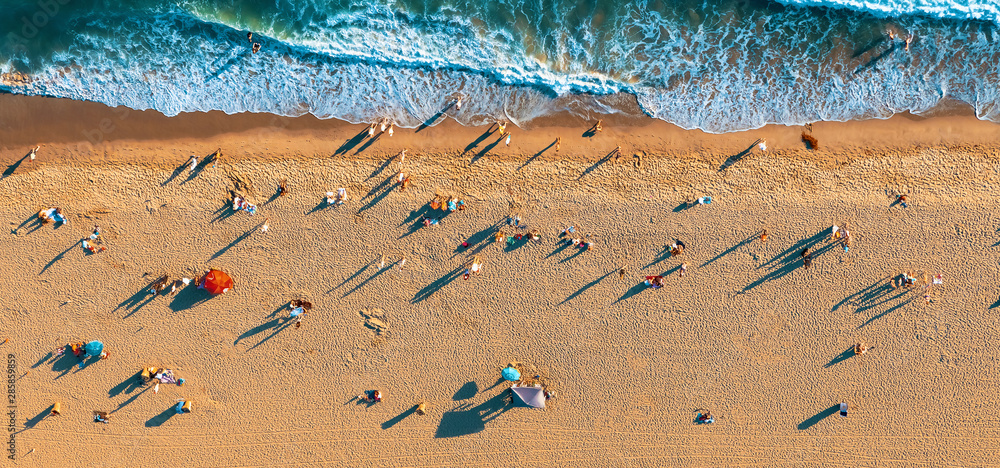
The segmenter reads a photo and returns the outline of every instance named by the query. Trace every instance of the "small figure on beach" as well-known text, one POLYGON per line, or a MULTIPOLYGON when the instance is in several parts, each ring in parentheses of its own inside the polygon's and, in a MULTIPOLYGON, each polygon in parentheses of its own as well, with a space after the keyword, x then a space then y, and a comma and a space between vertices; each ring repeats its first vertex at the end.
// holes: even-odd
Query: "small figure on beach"
POLYGON ((570 234, 572 234, 576 232, 576 230, 575 226, 569 226, 569 227, 562 230, 559 236, 561 238, 565 237, 570 234))
POLYGON ((289 321, 294 320, 296 329, 301 327, 301 323, 304 317, 304 314, 311 310, 312 306, 311 302, 300 300, 292 300, 289 306, 290 310, 288 319, 289 321))
POLYGON ((909 33, 906 38, 905 41, 905 45, 904 50, 908 52, 910 48, 910 46, 916 36, 912 33, 909 33))
POLYGON ((561 137, 557 137, 557 139, 555 143, 555 150, 557 153, 560 149, 561 145, 561 137))
POLYGON ((499 136, 503 136, 506 131, 506 123, 505 123, 501 121, 497 121, 497 125, 499 130, 499 136))
POLYGON ((265 234, 269 231, 269 219, 265 219, 264 223, 263 224, 260 229, 260 233, 265 234))
POLYGON ((907 201, 907 197, 905 194, 901 194, 897 196, 897 201, 903 208, 907 208, 908 206, 907 201))
POLYGON ((398 268, 401 272, 407 260, 407 259, 405 255, 404 254, 398 262, 397 261, 398 268))
POLYGON ((287 195, 288 191, 287 186, 287 180, 282 178, 279 182, 278 192, 278 196, 281 197, 287 195))
POLYGON ((626 274, 626 270, 625 268, 621 268, 618 270, 619 278, 620 280, 624 280, 626 274))
POLYGON ((618 162, 622 154, 621 150, 621 146, 616 146, 616 148, 612 151, 611 155, 613 155, 613 160, 614 162, 618 162))
POLYGON ((512 134, 508 133, 505 142, 505 146, 507 146, 509 147, 511 139, 511 135, 512 134))
POLYGON ((376 403, 382 401, 382 393, 378 390, 368 390, 370 391, 365 391, 363 395, 359 395, 359 400, 371 403, 376 403))
POLYGON ((404 149, 398 155, 399 160, 398 163, 401 168, 402 166, 402 165, 405 161, 406 151, 408 150, 404 149))
POLYGON ((36 153, 40 148, 40 144, 33 149, 29 151, 29 163, 33 162, 36 158, 36 153))
POLYGON ((336 193, 332 192, 326 192, 326 200, 328 205, 334 205, 338 206, 343 205, 348 198, 346 188, 338 188, 336 193))
POLYGON ((869 351, 874 348, 874 346, 870 346, 863 342, 859 342, 854 345, 854 351, 855 355, 865 355, 869 351))
POLYGON ((99 411, 94 410, 94 415, 93 422, 109 424, 109 417, 107 412, 99 411))
POLYGON ((439 225, 440 221, 440 219, 434 218, 430 218, 426 216, 422 218, 422 222, 424 225, 426 227, 439 225))
POLYGON ((840 416, 846 418, 848 414, 849 405, 845 402, 841 402, 839 405, 839 412, 840 416))
POLYGON ((810 268, 812 263, 813 257, 812 253, 806 247, 800 254, 803 260, 803 264, 806 269, 810 268))
POLYGON ((765 243, 767 242, 768 236, 769 234, 767 229, 764 229, 760 236, 760 240, 765 243))
POLYGON ((399 183, 399 190, 400 192, 404 192, 410 186, 411 180, 410 176, 405 176, 399 183))
POLYGON ((380 130, 381 132, 385 132, 387 127, 389 124, 389 119, 385 116, 380 123, 380 130))
POLYGON ((767 150, 767 144, 766 139, 760 139, 757 145, 758 149, 762 152, 766 152, 767 150))
POLYGON ((372 122, 369 128, 368 132, 368 136, 371 137, 374 135, 376 126, 377 124, 376 122, 372 122))
POLYGON ((169 277, 165 274, 152 284, 148 292, 154 295, 158 294, 166 289, 169 281, 169 277))
POLYGON ((686 246, 683 242, 678 239, 670 246, 670 252, 672 257, 680 256, 683 252, 686 246))
POLYGON ((598 134, 596 133, 600 133, 603 129, 602 120, 598 120, 596 124, 593 127, 593 133, 598 134))
POLYGON ((198 164, 198 160, 196 156, 192 155, 189 160, 188 163, 190 167, 190 171, 193 172, 196 170, 198 164))
POLYGON ((214 152, 213 152, 211 156, 213 164, 213 169, 216 168, 217 164, 221 161, 223 155, 221 151, 221 148, 219 148, 214 152))
POLYGON ((392 137, 394 133, 394 122, 392 123, 390 123, 387 133, 388 133, 389 137, 392 137))
POLYGON ((702 196, 697 199, 697 204, 702 205, 704 205, 711 204, 713 200, 711 196, 702 196))
POLYGON ((474 256, 470 263, 469 267, 466 268, 463 274, 463 279, 468 280, 471 275, 480 274, 482 266, 482 261, 481 257, 477 255, 478 256, 474 256))
POLYGON ((697 424, 710 424, 714 423, 715 419, 711 412, 706 410, 704 413, 698 413, 696 420, 695 420, 697 424))
POLYGON ((688 265, 687 263, 682 263, 679 269, 679 275, 680 277, 684 277, 687 273, 688 265))
POLYGON ((252 46, 252 53, 256 53, 260 50, 261 46, 262 45, 258 42, 254 42, 252 46))
POLYGON ((456 110, 460 110, 461 109, 462 101, 462 96, 458 97, 455 103, 455 106, 456 110))

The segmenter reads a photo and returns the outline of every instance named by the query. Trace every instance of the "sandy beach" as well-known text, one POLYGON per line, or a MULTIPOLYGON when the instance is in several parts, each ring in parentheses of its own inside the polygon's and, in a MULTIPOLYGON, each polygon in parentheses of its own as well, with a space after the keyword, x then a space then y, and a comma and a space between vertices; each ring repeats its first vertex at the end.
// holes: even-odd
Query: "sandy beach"
POLYGON ((605 119, 602 133, 584 136, 591 122, 555 117, 528 129, 513 129, 509 148, 496 134, 448 122, 369 139, 366 125, 264 115, 186 114, 175 117, 66 100, 0 95, 0 216, 10 227, 0 243, 4 351, 14 364, 14 442, 15 466, 345 466, 349 467, 992 466, 1000 446, 1000 407, 995 404, 999 299, 1000 221, 995 194, 1000 186, 1000 126, 965 115, 813 124, 819 148, 811 151, 801 140, 802 127, 769 126, 759 130, 718 135, 680 129, 660 121, 605 119), (507 404, 499 371, 512 362, 557 394, 544 411, 507 404), (214 298, 192 287, 172 296, 145 293, 158 276, 190 277, 211 267, 231 273, 235 289, 214 298), (78 370, 75 358, 50 354, 68 342, 103 340, 111 357, 78 370), (420 221, 435 194, 460 196, 469 206, 426 228, 420 221), (187 384, 153 390, 138 379, 139 369, 152 365, 173 369, 187 384), (941 274, 945 283, 931 287, 891 288, 890 280, 907 271, 918 278, 941 274), (591 252, 559 244, 559 231, 571 225, 596 243, 591 252), (298 329, 287 323, 288 302, 301 297, 315 304, 298 329), (58 227, 34 223, 38 209, 61 206, 69 221, 58 227), (87 256, 79 244, 99 224, 108 251, 87 256), (496 230, 509 234, 540 230, 542 242, 492 243, 496 230), (849 227, 854 241, 847 253, 827 235, 833 225, 849 227), (231 211, 231 190, 258 204, 257 215, 231 211), (219 147, 224 157, 193 172, 182 164, 193 154, 202 160, 219 147), (413 187, 401 193, 394 183, 402 150, 413 187), (484 258, 484 273, 464 281, 460 273, 473 254, 484 258), (323 195, 347 187, 350 199, 341 207, 326 207, 323 195), (357 395, 376 388, 385 395, 377 405, 358 402, 357 395), (655 290, 641 284, 647 275, 665 275, 665 287, 655 290), (811 269, 804 269, 798 253, 807 246, 816 253, 811 269), (177 400, 193 400, 193 413, 173 414, 177 400), (679 258, 668 255, 675 238, 688 246, 679 258), (110 424, 92 423, 94 410, 110 412, 110 424), (694 424, 704 409, 717 416, 714 424, 694 424), (864 356, 852 355, 858 341, 876 346, 864 356), (685 200, 713 196, 711 205, 686 206, 685 200), (526 230, 505 225, 510 215, 520 216, 526 230), (852 406, 847 419, 835 414, 841 401, 852 406), (53 402, 62 402, 62 415, 46 417, 53 402), (428 415, 413 414, 420 401, 429 403, 428 415), (34 163, 24 156, 40 143, 34 163), (284 178, 290 193, 276 195, 284 178), (753 150, 764 137, 769 151, 753 150), (907 193, 907 208, 893 202, 907 193))

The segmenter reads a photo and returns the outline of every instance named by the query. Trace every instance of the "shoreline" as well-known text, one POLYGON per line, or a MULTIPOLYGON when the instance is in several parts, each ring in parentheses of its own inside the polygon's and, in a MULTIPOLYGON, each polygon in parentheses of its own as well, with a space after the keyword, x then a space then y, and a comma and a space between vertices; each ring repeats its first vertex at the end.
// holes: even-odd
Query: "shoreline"
POLYGON ((109 163, 178 164, 193 154, 201 157, 222 146, 228 159, 322 158, 326 157, 383 158, 407 149, 412 153, 480 159, 599 159, 620 145, 625 158, 635 155, 722 161, 747 149, 757 138, 766 138, 771 154, 797 159, 808 159, 820 164, 839 164, 852 159, 879 156, 890 156, 928 147, 996 149, 999 125, 967 114, 925 117, 903 114, 888 119, 841 122, 818 122, 812 125, 812 135, 819 140, 820 150, 808 151, 800 136, 805 127, 772 125, 756 130, 719 134, 684 129, 650 117, 634 123, 616 122, 613 116, 604 121, 604 132, 589 138, 583 132, 594 123, 568 116, 555 116, 543 119, 531 130, 512 129, 512 142, 508 148, 494 136, 482 139, 485 127, 465 127, 452 120, 421 129, 397 129, 392 139, 384 136, 371 144, 364 137, 344 152, 345 144, 365 133, 366 127, 334 119, 322 120, 309 116, 290 118, 267 114, 225 114, 220 111, 166 117, 158 112, 106 107, 102 104, 61 99, 0 94, 0 143, 0 159, 15 161, 37 144, 44 145, 38 160, 80 164, 109 163), (145 159, 136 154, 164 148, 163 141, 177 157, 145 159), (561 136, 563 149, 557 154, 551 146, 561 136))

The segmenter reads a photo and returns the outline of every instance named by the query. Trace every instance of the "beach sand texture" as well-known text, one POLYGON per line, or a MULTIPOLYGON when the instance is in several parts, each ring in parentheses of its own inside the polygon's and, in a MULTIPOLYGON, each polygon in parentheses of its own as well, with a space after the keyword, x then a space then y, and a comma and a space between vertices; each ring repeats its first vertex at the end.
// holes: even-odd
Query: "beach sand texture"
POLYGON ((0 183, 0 216, 10 227, 0 244, 5 351, 17 359, 17 466, 596 466, 986 466, 995 464, 1000 428, 996 397, 999 225, 995 193, 1000 185, 996 125, 965 117, 815 124, 820 151, 805 150, 798 128, 776 127, 726 136, 687 132, 659 123, 614 127, 587 139, 585 123, 568 121, 513 134, 513 142, 478 155, 497 135, 462 154, 486 129, 444 125, 415 132, 407 130, 336 153, 366 126, 262 116, 187 115, 169 119, 133 111, 125 117, 99 105, 1 96, 12 111, 0 121, 6 171, 0 183), (235 278, 235 289, 212 299, 191 288, 172 296, 146 296, 148 285, 162 274, 191 277, 209 266, 225 270, 235 278), (544 411, 506 405, 498 371, 512 361, 558 394, 544 411), (112 357, 78 370, 72 357, 53 360, 47 353, 71 341, 102 339, 112 357), (461 196, 470 206, 427 228, 418 222, 435 193, 461 196), (163 385, 158 395, 138 384, 137 372, 148 364, 171 368, 188 382, 182 387, 163 385), (541 243, 493 244, 494 231, 525 232, 502 224, 511 213, 544 235, 541 243), (927 305, 921 288, 893 290, 887 281, 904 272, 944 275, 927 305), (573 224, 597 243, 593 252, 556 245, 558 231, 573 224), (60 205, 70 221, 57 228, 32 224, 38 209, 60 205), (288 301, 300 297, 315 304, 298 329, 286 324, 288 301), (403 149, 414 186, 402 194, 394 188, 396 154, 403 149), (219 146, 225 156, 216 168, 177 169, 193 152, 201 160, 219 146), (238 190, 260 206, 256 217, 229 210, 229 190, 238 190), (79 243, 99 224, 109 251, 86 256, 79 243), (849 253, 826 239, 831 226, 847 224, 855 240, 849 253), (106 118, 116 125, 96 146, 81 136, 106 118), (351 199, 341 207, 323 207, 323 193, 346 186, 351 199), (462 267, 476 253, 484 259, 484 273, 464 282, 462 267), (729 159, 763 136, 773 151, 729 159), (383 391, 384 402, 367 406, 355 397, 370 388, 383 391), (664 289, 645 289, 643 275, 667 274, 664 289), (670 259, 664 248, 676 238, 688 245, 682 256, 670 259), (37 142, 43 143, 37 162, 14 164, 37 142), (798 252, 808 245, 817 253, 811 269, 804 269, 798 252), (178 399, 194 400, 193 413, 172 415, 178 399), (711 194, 712 205, 683 208, 684 200, 711 194), (715 424, 694 425, 698 409, 712 410, 715 424), (91 423, 92 410, 109 411, 111 424, 91 423), (863 357, 851 353, 859 340, 876 347, 863 357), (81 119, 33 115, 58 108, 81 119), (63 403, 63 415, 43 418, 56 400, 63 403), (840 401, 852 405, 848 419, 835 415, 840 401), (288 179, 289 195, 275 196, 280 179, 288 179), (891 204, 900 192, 908 193, 908 208, 891 204), (622 159, 603 158, 618 144, 624 148, 622 159), (563 147, 536 155, 561 135, 563 147), (420 401, 429 402, 428 415, 413 414, 420 401), (690 265, 684 279, 676 273, 682 261, 690 265))

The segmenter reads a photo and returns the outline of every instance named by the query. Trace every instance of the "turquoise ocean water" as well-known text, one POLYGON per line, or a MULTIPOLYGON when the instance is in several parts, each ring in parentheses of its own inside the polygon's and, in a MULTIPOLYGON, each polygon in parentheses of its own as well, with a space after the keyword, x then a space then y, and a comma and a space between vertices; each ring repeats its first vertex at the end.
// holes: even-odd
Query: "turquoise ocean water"
POLYGON ((797 124, 814 121, 883 118, 899 112, 925 113, 965 102, 983 119, 1000 121, 998 3, 994 0, 890 0, 726 1, 410 0, 385 2, 298 0, 160 1, 0 0, 0 73, 26 72, 31 82, 0 84, 0 91, 94 101, 173 114, 190 111, 267 112, 291 116, 306 114, 363 123, 389 116, 403 126, 416 127, 461 95, 464 106, 447 114, 465 124, 479 124, 503 118, 528 127, 538 117, 565 111, 586 117, 609 113, 639 112, 686 127, 721 132, 754 128, 770 123, 797 124), (251 53, 248 31, 263 45, 260 53, 251 53))

